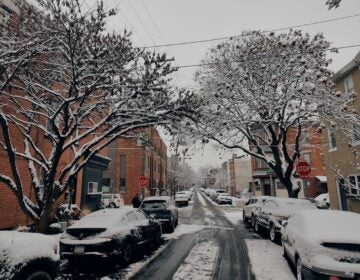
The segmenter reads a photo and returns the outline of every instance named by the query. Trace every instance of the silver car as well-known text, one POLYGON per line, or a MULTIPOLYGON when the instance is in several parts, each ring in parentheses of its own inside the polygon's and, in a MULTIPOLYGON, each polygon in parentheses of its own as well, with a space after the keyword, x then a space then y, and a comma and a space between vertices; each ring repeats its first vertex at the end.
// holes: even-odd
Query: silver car
POLYGON ((254 226, 255 222, 255 216, 256 218, 258 214, 260 210, 260 209, 265 202, 269 197, 270 196, 260 196, 258 197, 253 197, 248 200, 243 208, 243 222, 246 223, 247 223, 251 222, 251 225, 254 226))
POLYGON ((274 242, 278 240, 281 235, 282 224, 297 212, 297 211, 305 209, 312 209, 320 211, 317 207, 308 200, 290 198, 270 197, 264 204, 261 208, 258 216, 255 220, 255 224, 254 227, 257 232, 261 229, 265 230, 269 235, 270 240, 274 242))
POLYGON ((284 255, 296 268, 297 280, 323 279, 360 279, 360 215, 355 213, 331 210, 303 210, 298 212, 286 223, 282 233, 282 240, 284 255))

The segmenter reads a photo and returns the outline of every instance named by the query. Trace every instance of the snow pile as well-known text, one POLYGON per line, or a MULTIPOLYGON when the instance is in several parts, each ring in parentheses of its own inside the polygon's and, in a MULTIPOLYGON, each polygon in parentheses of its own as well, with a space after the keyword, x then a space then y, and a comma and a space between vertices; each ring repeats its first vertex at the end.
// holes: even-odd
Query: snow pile
POLYGON ((49 236, 42 234, 11 231, 0 231, 0 276, 4 279, 12 279, 13 274, 25 266, 28 262, 37 258, 48 258, 54 261, 59 261, 59 255, 57 254, 58 248, 58 236, 49 236))
POLYGON ((183 235, 190 234, 192 234, 200 231, 207 227, 208 226, 202 225, 195 225, 183 224, 179 224, 174 233, 168 234, 163 234, 164 239, 177 239, 183 235))
POLYGON ((248 253, 252 267, 252 271, 255 275, 256 279, 267 280, 296 280, 286 260, 282 256, 282 247, 275 244, 268 240, 245 240, 248 249, 248 253))
POLYGON ((241 210, 239 211, 232 211, 230 212, 226 211, 225 213, 225 217, 234 225, 236 225, 243 220, 243 211, 241 210))
POLYGON ((218 254, 219 249, 219 245, 211 241, 208 241, 199 243, 193 248, 184 262, 173 276, 173 280, 192 280, 190 279, 203 280, 212 279, 213 268, 218 254))
POLYGON ((205 199, 203 197, 199 192, 197 192, 197 196, 199 200, 202 205, 202 206, 206 207, 207 206, 206 203, 205 199))

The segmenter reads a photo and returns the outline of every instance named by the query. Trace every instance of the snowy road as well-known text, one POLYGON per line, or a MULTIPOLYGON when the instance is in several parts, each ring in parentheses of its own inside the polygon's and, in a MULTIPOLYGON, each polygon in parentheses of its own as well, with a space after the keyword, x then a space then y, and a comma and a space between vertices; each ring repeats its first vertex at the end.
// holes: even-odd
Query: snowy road
POLYGON ((199 225, 205 226, 202 230, 197 233, 183 236, 179 239, 171 240, 168 246, 153 262, 142 269, 133 279, 140 280, 177 279, 221 279, 225 280, 229 279, 254 279, 250 269, 246 246, 244 239, 260 238, 255 234, 251 233, 242 225, 237 222, 242 219, 237 209, 237 215, 231 215, 232 207, 220 207, 213 204, 199 193, 194 196, 194 202, 192 207, 180 208, 180 224, 199 225), (224 210, 229 211, 234 223, 227 221, 224 210), (197 249, 208 245, 212 244, 213 250, 197 249))
MULTIPOLYGON (((285 259, 281 256, 282 252, 281 246, 275 244, 257 234, 250 228, 242 223, 242 210, 238 208, 229 206, 220 206, 214 203, 201 192, 194 194, 194 200, 189 206, 179 208, 179 224, 174 233, 168 234, 163 234, 163 243, 160 247, 145 251, 129 267, 113 267, 111 272, 105 267, 103 272, 75 278, 108 280, 112 279, 137 280, 192 280, 208 280, 215 279, 228 280, 239 279, 243 280, 252 279, 262 280, 273 279, 286 280, 295 279, 285 259)), ((68 275, 64 275, 58 278, 60 280, 75 279, 68 275)))

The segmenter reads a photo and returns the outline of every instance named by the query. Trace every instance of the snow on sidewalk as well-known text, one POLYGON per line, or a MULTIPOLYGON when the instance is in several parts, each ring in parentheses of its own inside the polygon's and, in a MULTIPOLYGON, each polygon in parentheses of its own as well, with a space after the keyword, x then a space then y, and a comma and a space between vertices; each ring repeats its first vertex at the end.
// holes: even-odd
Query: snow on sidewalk
POLYGON ((173 280, 189 280, 193 279, 200 280, 208 280, 212 279, 213 268, 218 254, 219 249, 219 245, 211 241, 206 241, 196 244, 184 261, 184 262, 173 276, 173 280))
POLYGON ((208 226, 204 225, 197 225, 183 224, 179 224, 176 228, 174 232, 169 234, 165 234, 161 235, 167 240, 172 239, 177 239, 181 237, 182 235, 191 234, 198 232, 202 230, 208 226))
POLYGON ((268 240, 250 240, 246 239, 245 241, 247 246, 248 252, 249 257, 253 272, 257 280, 295 280, 295 277, 288 264, 284 257, 282 255, 283 251, 281 246, 279 246, 268 240))
POLYGON ((197 196, 199 200, 202 205, 202 206, 206 207, 207 206, 206 202, 201 193, 197 192, 197 196))

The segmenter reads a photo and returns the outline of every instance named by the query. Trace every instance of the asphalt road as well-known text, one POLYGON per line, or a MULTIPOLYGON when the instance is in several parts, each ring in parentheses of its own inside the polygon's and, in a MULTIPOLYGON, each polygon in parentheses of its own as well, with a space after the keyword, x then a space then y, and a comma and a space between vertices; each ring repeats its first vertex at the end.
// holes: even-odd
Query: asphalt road
POLYGON ((175 273, 181 265, 195 244, 204 241, 213 241, 219 244, 219 253, 214 266, 213 279, 230 280, 239 279, 241 280, 256 279, 251 272, 247 250, 244 239, 260 238, 257 235, 247 229, 245 225, 241 224, 235 226, 226 219, 223 208, 217 206, 206 200, 205 208, 199 201, 197 195, 204 195, 199 193, 194 195, 194 202, 192 211, 189 216, 180 216, 180 223, 192 224, 209 225, 215 227, 207 228, 198 233, 183 236, 179 239, 169 241, 167 248, 153 261, 136 274, 132 279, 135 280, 163 280, 172 279, 175 273))

